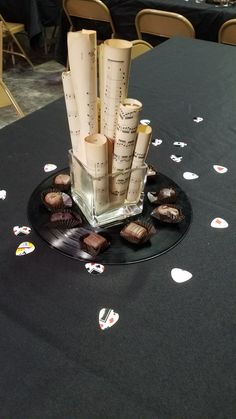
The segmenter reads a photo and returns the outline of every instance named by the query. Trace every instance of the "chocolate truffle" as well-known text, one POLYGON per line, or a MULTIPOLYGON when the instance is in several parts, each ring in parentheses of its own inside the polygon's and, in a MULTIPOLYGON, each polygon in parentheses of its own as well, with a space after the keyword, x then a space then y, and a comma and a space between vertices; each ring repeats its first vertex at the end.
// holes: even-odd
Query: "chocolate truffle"
POLYGON ((82 249, 86 252, 93 256, 95 256, 104 251, 109 245, 107 239, 99 234, 95 233, 90 233, 82 239, 82 249))
POLYGON ((70 187, 71 182, 70 177, 68 174, 62 173, 57 175, 56 175, 53 182, 55 187, 63 191, 68 190, 70 187))
POLYGON ((61 192, 53 191, 46 193, 46 195, 44 197, 44 202, 48 205, 53 208, 58 208, 63 205, 63 198, 61 192))
POLYGON ((161 221, 169 223, 177 223, 181 222, 184 219, 184 215, 182 214, 182 210, 176 206, 167 204, 165 205, 161 205, 157 207, 152 211, 151 215, 161 221))
POLYGON ((162 188, 159 192, 157 196, 157 202, 161 204, 168 203, 172 203, 176 201, 177 194, 175 190, 176 189, 170 188, 162 188))

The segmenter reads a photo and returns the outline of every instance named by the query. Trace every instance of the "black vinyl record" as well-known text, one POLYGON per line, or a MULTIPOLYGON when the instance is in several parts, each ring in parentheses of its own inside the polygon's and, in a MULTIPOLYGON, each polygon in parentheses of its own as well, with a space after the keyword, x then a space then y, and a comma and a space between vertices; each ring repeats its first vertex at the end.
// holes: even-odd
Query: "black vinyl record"
MULTIPOLYGON (((81 261, 94 262, 102 264, 127 264, 141 262, 159 256, 168 251, 178 244, 184 237, 187 232, 191 222, 192 212, 191 205, 184 191, 171 179, 160 173, 152 176, 150 181, 147 181, 145 188, 145 195, 143 213, 138 216, 132 218, 132 220, 143 218, 150 219, 156 231, 149 241, 142 245, 131 244, 120 236, 120 232, 125 224, 130 221, 126 219, 120 224, 110 227, 103 227, 94 229, 87 221, 75 203, 72 210, 75 211, 82 217, 82 226, 71 228, 52 228, 48 226, 50 216, 50 212, 44 205, 41 198, 42 192, 52 187, 54 173, 37 186, 30 197, 28 207, 28 216, 32 226, 40 237, 51 247, 59 251, 65 255, 81 261), (149 216, 155 206, 150 203, 147 197, 147 192, 158 191, 165 187, 171 187, 175 189, 177 193, 177 199, 176 204, 181 208, 184 215, 184 220, 176 224, 163 223, 149 216), (81 249, 81 237, 90 232, 95 231, 105 237, 111 245, 103 252, 94 257, 81 249)), ((69 173, 68 168, 55 173, 69 173)))

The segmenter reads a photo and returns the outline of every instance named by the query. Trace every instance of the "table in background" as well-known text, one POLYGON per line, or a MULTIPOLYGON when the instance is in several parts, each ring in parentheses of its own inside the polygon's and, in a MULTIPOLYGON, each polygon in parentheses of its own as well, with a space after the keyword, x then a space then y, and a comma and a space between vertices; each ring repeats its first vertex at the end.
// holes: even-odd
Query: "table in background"
MULTIPOLYGON (((104 0, 110 11, 114 22, 118 37, 129 40, 137 39, 137 35, 135 27, 135 16, 141 9, 148 8, 159 9, 179 13, 188 18, 194 27, 196 34, 196 38, 206 40, 218 42, 218 32, 222 24, 229 19, 236 18, 236 6, 232 5, 228 7, 218 6, 212 4, 208 4, 204 2, 196 4, 195 0, 108 0, 104 0)), ((62 13, 60 21, 57 46, 56 47, 56 60, 66 66, 67 58, 67 33, 70 29, 68 20, 65 14, 62 13)), ((98 30, 100 39, 106 39, 110 37, 110 31, 108 26, 100 24, 95 27, 98 30)), ((94 29, 94 23, 88 21, 84 22, 80 20, 76 25, 77 29, 88 28, 94 29)), ((154 45, 160 43, 160 39, 153 37, 144 36, 144 39, 148 40, 154 45)))
POLYGON ((60 22, 59 21, 60 16, 62 7, 62 0, 23 0, 19 1, 15 0, 0 0, 0 13, 3 15, 4 19, 10 22, 16 22, 23 23, 32 45, 38 44, 38 40, 42 33, 42 27, 53 26, 60 22))
POLYGON ((129 96, 143 101, 142 117, 151 119, 154 138, 162 139, 162 145, 150 147, 149 162, 180 185, 192 202, 193 220, 188 234, 178 246, 157 258, 139 264, 106 266, 104 273, 95 277, 85 270, 85 263, 66 257, 43 242, 34 231, 27 237, 14 236, 12 229, 14 225, 27 225, 27 204, 32 191, 47 175, 43 170, 45 163, 55 163, 60 170, 68 165, 67 151, 70 145, 64 99, 59 100, 5 128, 0 131, 1 175, 0 188, 8 192, 5 201, 0 201, 1 262, 0 287, 0 328, 1 334, 0 357, 0 414, 1 418, 34 419, 125 419, 143 418, 147 419, 234 418, 236 414, 236 332, 235 309, 236 304, 235 213, 236 200, 235 187, 236 124, 235 119, 236 97, 236 50, 232 47, 196 40, 176 38, 168 41, 132 62, 129 96), (120 316, 119 322, 107 331, 99 330, 98 313, 103 306, 113 308, 120 316), (17 245, 26 240, 33 242, 37 249, 28 256, 15 257, 17 245), (178 268, 191 272, 193 278, 184 283, 175 283, 170 275, 173 268, 178 268), (228 222, 228 229, 211 228, 211 220, 219 216, 228 222), (200 177, 194 180, 184 179, 183 172, 194 172, 200 177), (214 164, 225 166, 228 173, 220 174, 213 169, 214 164), (187 142, 186 148, 176 148, 173 144, 174 140, 187 142), (169 157, 174 154, 181 155, 183 160, 178 164, 169 157), (194 122, 193 117, 203 117, 202 122, 194 122))

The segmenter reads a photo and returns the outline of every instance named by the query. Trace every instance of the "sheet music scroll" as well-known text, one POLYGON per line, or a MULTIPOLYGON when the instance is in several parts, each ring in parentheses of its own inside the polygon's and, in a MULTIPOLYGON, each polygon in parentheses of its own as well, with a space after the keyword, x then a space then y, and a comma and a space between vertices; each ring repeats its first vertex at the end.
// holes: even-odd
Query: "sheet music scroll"
MULTIPOLYGON (((113 157, 112 168, 112 173, 115 173, 131 169, 133 156, 137 135, 137 130, 139 122, 139 113, 143 105, 138 100, 132 99, 126 99, 123 104, 120 104, 115 140, 113 157)), ((112 202, 122 202, 126 197, 129 180, 129 173, 125 173, 112 178, 110 194, 110 198, 112 202)))
POLYGON ((62 74, 62 79, 64 94, 67 113, 68 122, 72 147, 74 153, 78 158, 81 154, 80 146, 81 142, 79 141, 80 129, 79 119, 77 107, 75 99, 74 91, 72 83, 70 71, 63 71, 62 74))
MULTIPOLYGON (((148 151, 151 139, 152 130, 151 126, 145 126, 141 124, 138 127, 138 134, 134 153, 132 165, 131 169, 135 169, 142 166, 144 164, 148 151)), ((139 198, 141 192, 141 188, 143 179, 143 171, 141 168, 140 170, 136 170, 131 173, 127 195, 127 201, 134 202, 139 198)))
MULTIPOLYGON (((96 208, 96 212, 100 213, 106 209, 108 205, 109 201, 109 192, 108 169, 108 148, 107 139, 104 135, 100 134, 95 134, 89 136, 85 138, 85 147, 87 166, 87 170, 92 176, 97 178, 93 180, 94 201, 96 208)), ((88 185, 88 189, 92 186, 88 185)))
POLYGON ((100 83, 101 113, 101 121, 100 132, 107 136, 108 138, 115 139, 116 127, 119 108, 120 103, 127 97, 130 67, 132 42, 118 39, 108 39, 100 46, 99 59, 100 83))
POLYGON ((97 91, 97 61, 96 38, 96 31, 88 30, 83 30, 76 32, 68 32, 68 55, 72 81, 79 117, 80 131, 78 140, 81 143, 78 148, 82 154, 78 157, 82 163, 86 164, 85 149, 84 140, 87 136, 98 132, 97 91))

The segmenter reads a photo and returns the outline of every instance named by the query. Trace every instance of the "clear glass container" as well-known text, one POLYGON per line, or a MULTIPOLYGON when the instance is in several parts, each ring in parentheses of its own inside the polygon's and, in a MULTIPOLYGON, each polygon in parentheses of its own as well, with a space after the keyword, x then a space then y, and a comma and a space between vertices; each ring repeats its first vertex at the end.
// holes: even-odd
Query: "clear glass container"
POLYGON ((69 160, 71 180, 71 190, 72 198, 84 215, 91 226, 98 227, 106 225, 109 226, 121 223, 125 219, 139 214, 143 212, 144 189, 146 183, 147 169, 147 165, 145 164, 138 168, 132 169, 97 177, 90 174, 88 170, 78 159, 74 154, 72 150, 69 150, 69 160))

